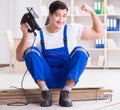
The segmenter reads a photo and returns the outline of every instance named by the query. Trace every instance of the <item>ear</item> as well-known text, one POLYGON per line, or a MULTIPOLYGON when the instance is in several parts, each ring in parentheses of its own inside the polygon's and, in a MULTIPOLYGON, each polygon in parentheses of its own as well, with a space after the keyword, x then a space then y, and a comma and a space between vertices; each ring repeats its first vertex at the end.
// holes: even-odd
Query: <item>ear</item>
POLYGON ((46 25, 48 25, 50 21, 49 17, 47 17, 45 24, 46 25))
POLYGON ((50 18, 52 15, 50 12, 48 16, 50 18))

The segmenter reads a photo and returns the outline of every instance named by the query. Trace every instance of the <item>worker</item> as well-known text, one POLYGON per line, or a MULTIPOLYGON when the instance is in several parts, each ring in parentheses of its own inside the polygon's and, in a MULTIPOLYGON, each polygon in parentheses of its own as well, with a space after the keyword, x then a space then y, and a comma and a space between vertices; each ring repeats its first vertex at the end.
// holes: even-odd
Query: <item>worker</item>
POLYGON ((94 40, 103 37, 104 33, 103 25, 101 21, 92 8, 87 5, 82 5, 81 10, 88 12, 91 16, 93 24, 92 26, 86 26, 81 23, 66 23, 67 19, 68 8, 67 5, 62 1, 58 0, 53 2, 52 2, 49 7, 49 14, 48 12, 49 23, 44 26, 38 31, 37 32, 37 36, 34 36, 33 33, 28 32, 29 27, 28 24, 24 23, 21 26, 21 30, 23 34, 21 41, 16 50, 16 57, 18 61, 25 61, 28 70, 35 82, 37 84, 41 91, 42 97, 42 101, 39 106, 46 107, 51 106, 52 104, 52 95, 51 88, 60 88, 60 93, 59 102, 59 106, 70 107, 73 105, 71 100, 70 93, 72 89, 78 82, 80 77, 84 71, 86 67, 89 55, 87 51, 82 45, 78 45, 79 40, 94 40))

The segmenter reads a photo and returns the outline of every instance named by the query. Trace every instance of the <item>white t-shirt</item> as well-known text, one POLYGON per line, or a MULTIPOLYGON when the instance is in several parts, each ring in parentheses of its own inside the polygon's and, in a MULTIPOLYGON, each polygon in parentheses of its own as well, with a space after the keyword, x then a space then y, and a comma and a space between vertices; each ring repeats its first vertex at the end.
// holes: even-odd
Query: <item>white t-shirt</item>
MULTIPOLYGON (((74 48, 75 47, 78 45, 78 41, 80 40, 83 29, 83 25, 74 23, 70 23, 72 24, 67 24, 67 38, 68 50, 70 54, 71 52, 74 48)), ((55 33, 49 33, 46 29, 45 27, 42 28, 44 40, 45 45, 45 49, 50 49, 62 47, 64 46, 63 40, 63 36, 64 26, 59 32, 55 33)), ((40 35, 39 31, 37 31, 37 35, 34 43, 34 46, 36 46, 41 50, 40 35)), ((29 41, 33 42, 34 40, 34 36, 32 35, 30 35, 28 39, 29 41)))

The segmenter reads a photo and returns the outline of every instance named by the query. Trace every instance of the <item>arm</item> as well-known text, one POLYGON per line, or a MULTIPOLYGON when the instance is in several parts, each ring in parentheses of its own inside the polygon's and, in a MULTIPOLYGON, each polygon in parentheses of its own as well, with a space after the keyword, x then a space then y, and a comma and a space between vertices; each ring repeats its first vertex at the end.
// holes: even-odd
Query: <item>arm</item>
POLYGON ((16 50, 16 59, 19 61, 23 61, 24 60, 23 56, 26 49, 32 45, 33 44, 29 42, 28 39, 30 33, 28 31, 28 26, 26 24, 22 24, 21 26, 21 30, 23 34, 23 36, 20 43, 19 44, 16 50))
POLYGON ((90 7, 86 5, 84 5, 80 8, 83 10, 89 13, 90 13, 91 17, 92 17, 93 25, 92 27, 86 26, 84 27, 83 32, 81 38, 83 40, 89 40, 96 39, 100 38, 104 36, 104 28, 102 23, 98 16, 96 14, 94 10, 90 7))

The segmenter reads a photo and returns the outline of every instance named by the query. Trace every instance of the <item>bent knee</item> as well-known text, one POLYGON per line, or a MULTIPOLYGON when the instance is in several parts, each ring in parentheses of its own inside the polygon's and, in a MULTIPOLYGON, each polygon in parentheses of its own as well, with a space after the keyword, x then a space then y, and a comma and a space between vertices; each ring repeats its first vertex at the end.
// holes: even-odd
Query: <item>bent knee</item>
POLYGON ((73 51, 71 55, 72 58, 74 55, 81 56, 81 55, 87 57, 89 57, 89 54, 87 50, 82 47, 76 47, 73 51))
POLYGON ((26 55, 31 55, 32 52, 32 55, 35 54, 39 56, 40 57, 41 57, 41 53, 37 47, 29 47, 25 52, 24 57, 26 57, 26 55))

